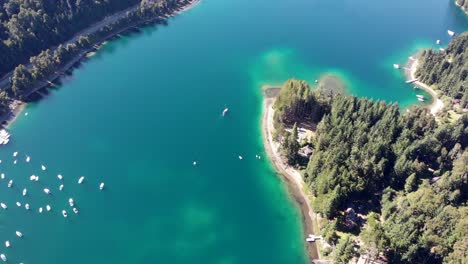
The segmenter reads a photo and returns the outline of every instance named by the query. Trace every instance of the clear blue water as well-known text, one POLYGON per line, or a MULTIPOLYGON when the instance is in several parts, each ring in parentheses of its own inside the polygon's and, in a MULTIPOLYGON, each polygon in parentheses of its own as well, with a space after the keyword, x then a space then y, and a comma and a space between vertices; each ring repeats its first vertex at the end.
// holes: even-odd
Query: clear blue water
POLYGON ((313 81, 323 74, 333 73, 343 77, 351 94, 396 102, 405 107, 416 103, 415 91, 404 83, 404 76, 392 67, 393 63, 405 64, 407 57, 420 48, 435 46, 436 38, 448 43, 447 28, 459 32, 468 28, 468 19, 449 1, 397 0, 393 1, 243 0, 204 0, 194 8, 170 20, 167 26, 151 27, 108 44, 78 69, 45 99, 27 106, 28 117, 23 115, 11 127, 12 143, 0 149, 0 169, 8 178, 0 182, 0 201, 8 204, 8 210, 0 212, 0 239, 12 241, 12 248, 0 247, 12 263, 172 263, 306 263, 299 211, 287 194, 287 190, 266 159, 255 160, 256 153, 264 156, 260 130, 262 84, 279 84, 292 77, 313 81), (79 215, 72 214, 67 200, 73 197, 80 211, 79 215), (31 211, 15 207, 15 201, 31 203, 31 211), (57 173, 64 174, 64 190, 59 193, 57 173), (39 214, 37 208, 52 205, 52 212, 39 214), (229 115, 223 119, 220 114, 226 105, 231 109, 229 115), (12 151, 19 151, 18 164, 13 165, 12 151), (39 183, 28 181, 31 174, 40 175, 39 183), (15 229, 24 232, 22 240, 14 236, 15 229), (69 211, 69 217, 65 220, 60 213, 63 208, 69 211), (21 197, 21 188, 28 188, 29 196, 21 197), (82 175, 87 176, 83 185, 75 182, 82 175), (8 179, 14 179, 14 188, 7 189, 8 179), (102 180, 107 188, 100 193, 98 186, 102 180), (48 187, 53 191, 50 197, 41 190, 48 187), (31 163, 24 163, 25 153, 31 156, 31 163), (47 172, 40 171, 40 164, 46 164, 47 172))

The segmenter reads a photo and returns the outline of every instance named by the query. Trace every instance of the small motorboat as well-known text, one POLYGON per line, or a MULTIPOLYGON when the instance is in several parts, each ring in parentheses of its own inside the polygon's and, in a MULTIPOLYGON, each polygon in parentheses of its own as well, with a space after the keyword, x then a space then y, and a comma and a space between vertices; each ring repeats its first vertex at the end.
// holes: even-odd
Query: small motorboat
POLYGON ((18 153, 16 150, 13 154, 13 157, 15 157, 19 154, 18 153))
POLYGON ((57 177, 60 181, 61 180, 63 179, 63 176, 60 174, 58 174, 57 177))
POLYGON ((197 164, 197 162, 195 160, 193 163, 193 166, 196 166, 197 164))
POLYGON ((393 67, 396 69, 400 69, 400 65, 398 64, 393 64, 393 67))
POLYGON ((5 179, 5 174, 3 173, 1 173, 0 176, 1 179, 5 179))
POLYGON ((436 43, 438 45, 440 45, 441 41, 439 40, 437 40, 436 43))
POLYGON ((422 95, 418 95, 420 94, 416 95, 417 98, 424 98, 422 99, 426 98, 422 95))
POLYGON ((447 30, 448 35, 450 36, 454 36, 455 34, 455 32, 450 30, 447 30))
POLYGON ((39 213, 42 213, 43 212, 43 208, 41 207, 38 209, 39 213))
POLYGON ((25 209, 28 210, 30 209, 30 207, 28 203, 25 204, 25 209))
POLYGON ((243 160, 243 157, 239 155, 239 159, 242 160, 243 160))
POLYGON ((0 257, 2 261, 7 262, 7 258, 6 258, 5 254, 0 254, 0 257))
POLYGON ((16 204, 18 207, 21 207, 21 203, 17 201, 16 204))
POLYGON ((46 205, 46 209, 47 211, 51 211, 51 206, 50 205, 46 205))
POLYGON ((17 160, 14 160, 13 164, 17 164, 17 160))
POLYGON ((103 182, 102 182, 99 187, 100 190, 103 190, 105 185, 103 182))
POLYGON ((8 183, 8 188, 11 188, 13 184, 13 180, 10 180, 8 183))
POLYGON ((26 156, 26 162, 30 162, 30 157, 28 156, 26 156))
POLYGON ((62 183, 59 187, 59 190, 62 191, 64 187, 64 185, 62 183))
POLYGON ((84 176, 81 176, 78 181, 78 184, 82 184, 85 178, 84 176))
POLYGON ((7 241, 5 241, 5 245, 8 249, 10 247, 10 243, 7 239, 7 241))
POLYGON ((35 180, 36 182, 39 181, 39 176, 35 176, 35 180))
POLYGON ((418 101, 423 102, 426 100, 423 98, 418 98, 417 97, 418 101))
POLYGON ((49 194, 51 194, 51 191, 47 188, 45 188, 43 189, 44 193, 49 194))
POLYGON ((0 203, 0 205, 3 209, 7 209, 7 205, 4 203, 0 203))
POLYGON ((27 194, 27 189, 26 188, 22 190, 24 191, 22 192, 23 196, 26 196, 27 194))
POLYGON ((35 175, 31 175, 30 178, 31 181, 35 181, 36 177, 35 175))
POLYGON ((46 169, 47 168, 43 165, 41 165, 41 168, 44 172, 46 169))
POLYGON ((72 207, 74 207, 74 200, 71 198, 69 198, 69 205, 72 207))
POLYGON ((65 219, 68 215, 66 211, 64 210, 62 210, 62 214, 64 218, 65 216, 65 219))
POLYGON ((222 115, 223 117, 228 113, 229 109, 227 107, 223 110, 222 115))
POLYGON ((23 235, 20 231, 16 231, 16 235, 21 238, 22 236, 23 238, 23 235))
POLYGON ((73 209, 73 212, 76 214, 78 214, 78 210, 75 206, 73 209))

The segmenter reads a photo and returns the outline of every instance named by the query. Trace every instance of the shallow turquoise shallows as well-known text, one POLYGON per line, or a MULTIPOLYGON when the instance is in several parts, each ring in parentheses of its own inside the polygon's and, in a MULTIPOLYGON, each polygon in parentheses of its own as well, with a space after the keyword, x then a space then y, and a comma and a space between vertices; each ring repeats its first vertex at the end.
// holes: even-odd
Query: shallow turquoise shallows
POLYGON ((435 47, 436 38, 448 43, 447 28, 458 32, 468 28, 468 20, 450 1, 430 0, 401 0, 387 1, 351 0, 326 1, 318 0, 203 0, 195 8, 169 20, 168 26, 151 27, 109 43, 68 77, 43 100, 30 105, 11 128, 12 143, 0 149, 0 170, 6 174, 6 179, 0 181, 0 201, 9 206, 0 212, 0 253, 6 253, 10 263, 50 264, 206 263, 306 263, 299 211, 287 194, 287 190, 266 159, 262 147, 260 128, 262 83, 279 84, 292 77, 313 81, 328 72, 343 77, 351 94, 398 102, 403 108, 417 102, 414 89, 405 84, 401 72, 392 68, 394 63, 404 64, 408 56, 421 47, 435 47), (80 213, 75 215, 68 204, 71 196, 80 213), (30 204, 30 212, 16 206, 16 201, 30 204), (60 192, 58 174, 63 174, 64 190, 60 192), (31 174, 39 175, 39 182, 29 181, 31 174), (226 117, 220 117, 225 106, 230 109, 226 117), (21 239, 14 236, 17 229, 25 235, 21 239), (10 240, 12 246, 6 250, 3 240, 10 240), (86 177, 82 185, 76 183, 81 175, 86 177), (62 209, 68 210, 68 219, 61 216, 62 209), (21 196, 22 188, 28 188, 28 196, 21 196), (31 155, 31 163, 25 163, 25 154, 31 155), (99 191, 99 182, 105 182, 105 190, 99 191), (46 195, 42 188, 51 188, 52 194, 46 195), (15 180, 11 189, 6 187, 10 179, 15 180), (44 210, 47 203, 53 208, 51 212, 44 210), (16 158, 11 155, 14 151, 20 152, 16 158), (255 159, 256 154, 262 155, 262 160, 255 159), (41 172, 41 163, 48 168, 41 172), (38 207, 45 207, 40 215, 38 207))

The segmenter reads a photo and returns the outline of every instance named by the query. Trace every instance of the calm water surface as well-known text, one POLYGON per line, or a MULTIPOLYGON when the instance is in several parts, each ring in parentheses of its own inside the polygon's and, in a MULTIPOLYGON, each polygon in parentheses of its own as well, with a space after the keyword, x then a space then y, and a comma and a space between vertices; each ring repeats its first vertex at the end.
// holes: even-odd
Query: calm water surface
POLYGON ((287 191, 267 161, 254 159, 257 153, 264 156, 259 125, 261 113, 261 84, 278 84, 293 76, 312 81, 327 73, 333 73, 343 77, 351 94, 398 102, 404 107, 416 103, 415 91, 405 84, 401 72, 393 70, 392 63, 403 63, 417 48, 434 46, 436 38, 448 43, 447 29, 461 31, 468 28, 467 19, 447 0, 404 0, 386 1, 350 0, 327 1, 311 0, 203 0, 197 7, 170 20, 167 26, 152 27, 108 44, 68 78, 44 100, 27 107, 28 116, 22 115, 11 128, 13 139, 9 145, 0 149, 1 169, 7 178, 0 182, 0 200, 8 205, 8 209, 0 213, 0 252, 4 252, 12 263, 38 264, 65 263, 300 263, 306 262, 299 212, 287 195, 287 191), (68 197, 73 197, 80 213, 74 216, 68 204, 68 197), (15 201, 31 203, 31 211, 16 207, 15 201), (63 174, 65 189, 59 193, 58 173, 63 174), (37 208, 52 205, 52 212, 39 214, 37 208), (227 117, 221 118, 221 111, 227 105, 231 110, 227 117), (28 181, 31 174, 40 175, 39 183, 28 181), (87 178, 81 186, 75 182, 82 174, 87 178), (15 229, 24 232, 22 240, 14 236, 15 229), (5 249, 2 240, 10 240, 13 247, 5 249), (65 220, 59 212, 65 208, 70 216, 65 220), (100 193, 98 186, 102 180, 107 188, 100 193), (49 197, 41 191, 47 187, 53 191, 49 197), (29 196, 21 197, 22 188, 28 188, 29 196), (25 154, 31 155, 31 163, 24 163, 25 154), (8 179, 14 179, 13 188, 7 188, 8 179), (12 151, 20 151, 17 158, 12 157, 12 151), (40 168, 41 164, 48 166, 44 173, 40 168), (199 166, 191 166, 195 159, 199 166))

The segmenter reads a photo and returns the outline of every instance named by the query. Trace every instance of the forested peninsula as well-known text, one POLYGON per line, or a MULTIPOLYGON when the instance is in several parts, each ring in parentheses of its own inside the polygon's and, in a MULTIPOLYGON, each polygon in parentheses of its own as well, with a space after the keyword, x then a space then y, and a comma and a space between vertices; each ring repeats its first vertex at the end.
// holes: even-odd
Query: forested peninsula
POLYGON ((196 0, 130 0, 126 1, 120 0, 113 1, 101 0, 96 1, 42 0, 0 0, 0 54, 0 114, 5 114, 11 111, 10 103, 15 100, 24 100, 31 90, 37 86, 41 87, 61 74, 61 69, 83 55, 105 39, 131 26, 150 21, 161 21, 183 8, 196 0))
POLYGON ((427 109, 416 107, 404 114, 400 113, 398 105, 326 92, 321 89, 312 90, 306 82, 292 79, 284 84, 273 105, 275 140, 280 143, 280 152, 290 166, 300 171, 307 188, 313 195, 311 202, 313 210, 321 216, 318 231, 323 235, 322 254, 338 263, 346 263, 355 256, 373 260, 380 258, 393 263, 462 263, 467 259, 468 235, 468 178, 468 115, 464 114, 454 123, 438 123, 427 109))
POLYGON ((429 49, 422 51, 419 61, 418 68, 415 75, 418 80, 432 87, 442 95, 445 99, 445 104, 449 108, 461 113, 465 111, 468 107, 468 32, 465 32, 452 39, 446 49, 436 50, 429 49))

